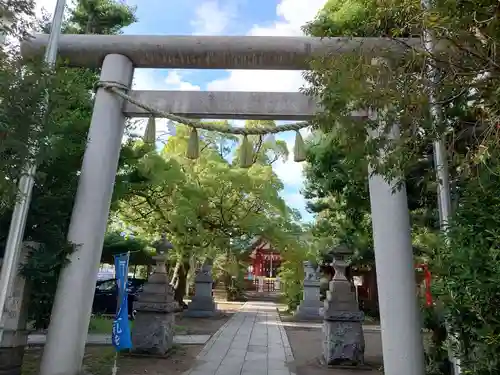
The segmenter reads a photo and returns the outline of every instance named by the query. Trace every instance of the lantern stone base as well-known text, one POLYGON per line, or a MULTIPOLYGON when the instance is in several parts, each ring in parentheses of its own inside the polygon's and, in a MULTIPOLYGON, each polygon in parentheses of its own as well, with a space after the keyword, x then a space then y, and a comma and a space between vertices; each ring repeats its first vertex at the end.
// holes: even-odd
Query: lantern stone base
POLYGON ((297 309, 294 315, 294 318, 298 320, 311 320, 318 321, 323 320, 323 318, 320 314, 320 310, 322 307, 322 305, 314 306, 306 306, 302 304, 297 308, 297 309))
POLYGON ((144 313, 138 314, 134 322, 134 328, 132 336, 133 350, 136 353, 156 355, 164 355, 172 348, 175 331, 175 327, 174 314, 157 314, 149 312, 142 312, 144 313))
POLYGON ((184 311, 184 315, 188 317, 202 318, 207 317, 212 317, 217 315, 216 305, 212 297, 198 296, 194 296, 192 300, 188 305, 188 309, 184 311))
POLYGON ((323 323, 323 338, 324 336, 323 349, 324 361, 326 365, 342 365, 359 366, 364 364, 364 355, 365 345, 362 327, 363 316, 362 312, 356 313, 348 312, 344 314, 339 314, 339 320, 325 320, 323 323))

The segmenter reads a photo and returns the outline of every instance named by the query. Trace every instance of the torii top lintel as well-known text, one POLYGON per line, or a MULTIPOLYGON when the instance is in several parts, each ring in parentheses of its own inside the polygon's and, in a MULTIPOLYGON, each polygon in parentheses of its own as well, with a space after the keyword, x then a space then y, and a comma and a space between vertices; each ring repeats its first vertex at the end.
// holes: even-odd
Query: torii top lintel
MULTIPOLYGON (((403 53, 410 47, 420 48, 421 40, 417 38, 396 40, 385 38, 350 38, 340 37, 336 38, 245 36, 198 36, 126 35, 80 35, 66 34, 61 36, 58 49, 60 57, 75 67, 99 68, 105 56, 109 54, 120 54, 128 57, 137 68, 222 69, 301 70, 308 69, 307 60, 313 56, 331 55, 332 57, 355 51, 365 54, 377 56, 382 51, 398 54, 403 53)), ((39 34, 21 44, 21 50, 24 57, 29 58, 43 55, 49 39, 47 34, 39 34)))

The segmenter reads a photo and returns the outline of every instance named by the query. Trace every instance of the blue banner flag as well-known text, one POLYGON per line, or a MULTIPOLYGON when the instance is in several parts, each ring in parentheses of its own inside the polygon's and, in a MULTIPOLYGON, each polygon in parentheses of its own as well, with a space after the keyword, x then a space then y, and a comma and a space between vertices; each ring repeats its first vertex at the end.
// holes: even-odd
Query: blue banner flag
POLYGON ((112 328, 112 343, 117 351, 128 349, 132 347, 130 327, 128 317, 128 294, 127 290, 128 282, 128 276, 129 254, 127 253, 115 256, 115 267, 117 287, 117 310, 115 318, 112 328))

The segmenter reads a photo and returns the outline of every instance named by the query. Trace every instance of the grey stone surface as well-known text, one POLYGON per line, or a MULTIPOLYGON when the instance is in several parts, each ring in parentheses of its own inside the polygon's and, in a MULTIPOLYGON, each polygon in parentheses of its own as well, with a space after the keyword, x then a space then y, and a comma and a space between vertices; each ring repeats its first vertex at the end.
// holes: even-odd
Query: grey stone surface
MULTIPOLYGON (((130 95, 135 99, 150 106, 181 116, 205 119, 227 119, 292 120, 309 120, 320 108, 314 98, 298 92, 216 92, 194 91, 131 91, 130 95)), ((127 102, 124 108, 124 115, 131 117, 143 117, 148 114, 142 109, 131 103, 127 102)))
MULTIPOLYGON (((25 279, 17 273, 12 286, 11 292, 7 299, 1 324, 4 330, 0 347, 0 375, 20 375, 22 366, 25 348, 28 342, 27 319, 29 296, 29 286, 25 279)), ((30 250, 39 246, 37 243, 29 242, 24 242, 20 256, 21 262, 24 261, 30 250)), ((0 268, 2 264, 2 260, 0 260, 0 268)))
POLYGON ((294 315, 294 317, 300 320, 302 320, 319 321, 323 319, 321 315, 320 314, 320 306, 307 306, 302 303, 298 307, 294 315))
MULTIPOLYGON (((190 345, 203 345, 210 339, 210 335, 176 335, 173 339, 173 344, 190 345)), ((86 343, 90 345, 112 345, 112 338, 110 334, 88 334, 87 338, 86 343)), ((40 334, 36 333, 28 335, 28 345, 34 345, 32 346, 40 345, 44 345, 46 340, 46 334, 40 334)))
POLYGON ((323 359, 327 365, 351 365, 355 366, 364 364, 364 358, 365 344, 362 323, 364 319, 364 315, 359 309, 355 294, 351 283, 345 276, 345 270, 347 266, 345 259, 350 252, 346 247, 340 247, 334 250, 334 261, 333 266, 335 270, 335 275, 329 285, 329 290, 324 305, 324 312, 323 333, 324 337, 323 346, 323 359))
POLYGON ((247 302, 240 311, 233 316, 207 343, 198 356, 196 364, 183 375, 294 375, 287 365, 294 360, 286 333, 282 326, 276 310, 276 305, 272 303, 267 304, 247 302))
POLYGON ((329 365, 364 365, 364 360, 365 342, 361 322, 347 321, 331 321, 325 320, 323 324, 325 362, 329 365))
MULTIPOLYGON (((323 325, 323 323, 315 322, 303 322, 292 321, 288 322, 282 322, 281 325, 285 327, 298 327, 305 328, 318 329, 322 329, 323 325)), ((363 331, 366 332, 378 333, 381 329, 379 325, 363 325, 363 331)))
POLYGON ((0 375, 22 375, 22 365, 25 351, 25 347, 21 346, 15 347, 0 347, 0 375))
MULTIPOLYGON (((347 37, 325 38, 280 36, 187 36, 141 35, 76 35, 67 34, 61 35, 58 48, 60 57, 72 66, 99 68, 106 54, 120 54, 128 57, 137 68, 226 69, 304 70, 309 68, 308 59, 315 55, 337 56, 355 51, 375 55, 379 54, 380 49, 394 54, 403 53, 413 47, 421 46, 420 38, 404 39, 404 43, 387 38, 353 38, 347 37)), ((24 57, 31 58, 42 55, 48 42, 48 34, 39 34, 21 43, 21 51, 24 57)), ((439 49, 443 46, 438 43, 435 48, 439 49)))
POLYGON ((132 332, 133 352, 158 355, 163 355, 173 346, 174 330, 174 312, 178 304, 174 300, 174 291, 168 280, 165 267, 165 255, 159 255, 154 257, 157 262, 157 266, 145 285, 137 301, 134 302, 134 307, 137 312, 132 332))
POLYGON ((172 347, 174 334, 174 314, 143 314, 137 315, 135 322, 132 336, 133 344, 133 352, 153 354, 163 355, 172 347))
POLYGON ((212 271, 212 265, 205 263, 195 277, 195 294, 188 305, 188 309, 183 313, 187 316, 197 318, 201 318, 215 316, 217 312, 215 302, 212 295, 212 285, 213 281, 211 273, 212 271))
POLYGON ((304 268, 305 278, 303 284, 303 298, 295 313, 295 317, 302 320, 322 320, 322 316, 320 314, 320 310, 323 306, 323 304, 320 300, 320 280, 317 272, 309 261, 305 261, 304 264, 304 268))
POLYGON ((204 344, 209 340, 211 336, 209 335, 176 335, 178 336, 174 336, 174 342, 175 344, 188 345, 197 345, 204 344))

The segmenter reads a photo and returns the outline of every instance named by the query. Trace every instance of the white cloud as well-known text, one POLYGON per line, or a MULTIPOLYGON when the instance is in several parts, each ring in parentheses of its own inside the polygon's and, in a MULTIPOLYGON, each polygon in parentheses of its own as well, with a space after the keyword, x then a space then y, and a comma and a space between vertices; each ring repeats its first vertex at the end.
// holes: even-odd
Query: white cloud
POLYGON ((200 91, 201 87, 193 84, 184 79, 184 75, 189 74, 179 70, 169 70, 165 78, 161 75, 164 70, 152 69, 136 69, 134 72, 133 88, 137 90, 169 90, 192 91, 200 91), (159 76, 163 77, 160 79, 156 78, 159 76))
POLYGON ((193 35, 217 35, 222 33, 227 28, 235 13, 233 8, 229 6, 223 6, 216 0, 212 0, 204 2, 195 9, 195 19, 190 22, 193 27, 194 29, 193 35))
POLYGON ((188 91, 200 91, 201 87, 197 85, 193 85, 192 83, 183 80, 183 78, 179 72, 175 70, 168 72, 165 82, 167 86, 167 89, 173 90, 188 91))
POLYGON ((262 26, 256 25, 250 30, 249 35, 264 36, 298 36, 302 35, 301 27, 314 19, 319 10, 323 8, 327 1, 328 0, 311 0, 307 1, 299 0, 281 0, 276 9, 277 16, 283 18, 269 26, 262 26))

